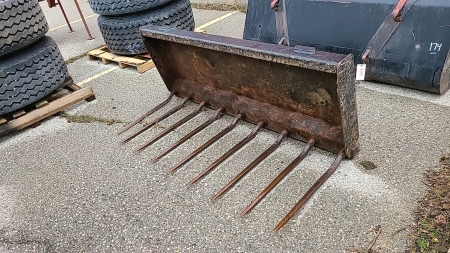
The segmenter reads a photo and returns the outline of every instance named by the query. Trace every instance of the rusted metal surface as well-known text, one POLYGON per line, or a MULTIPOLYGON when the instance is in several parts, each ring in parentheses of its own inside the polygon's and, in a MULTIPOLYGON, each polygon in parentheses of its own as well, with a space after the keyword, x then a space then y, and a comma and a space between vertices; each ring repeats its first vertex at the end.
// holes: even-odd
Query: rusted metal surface
POLYGON ((78 0, 74 0, 75 5, 79 13, 81 19, 84 25, 86 31, 88 35, 88 40, 90 40, 95 39, 92 36, 88 26, 81 9, 78 3, 78 0))
POLYGON ((279 223, 275 228, 275 232, 279 230, 294 216, 296 212, 302 208, 313 195, 327 180, 336 170, 338 167, 341 161, 345 156, 343 149, 338 155, 333 163, 330 167, 314 184, 303 196, 298 202, 288 213, 279 223))
POLYGON ((156 156, 156 157, 152 159, 153 163, 157 161, 182 144, 189 139, 214 122, 216 120, 219 118, 220 114, 223 110, 223 108, 218 108, 220 109, 216 110, 215 114, 206 121, 176 142, 156 156))
POLYGON ((396 21, 393 15, 395 13, 399 14, 403 8, 402 17, 404 17, 408 13, 417 0, 412 0, 411 4, 410 4, 404 8, 406 1, 404 0, 399 0, 398 4, 394 8, 392 12, 386 17, 375 34, 373 36, 364 50, 363 57, 366 59, 361 59, 365 62, 368 63, 369 60, 375 58, 379 55, 381 51, 393 34, 400 24, 400 22, 396 21), (402 8, 398 9, 399 5, 402 8))
MULTIPOLYGON (((189 182, 189 186, 198 181, 252 140, 263 127, 280 133, 272 145, 262 153, 211 198, 216 199, 224 194, 279 147, 284 139, 289 136, 307 143, 300 155, 285 168, 257 197, 241 214, 247 213, 254 207, 288 175, 307 155, 313 145, 338 154, 336 161, 319 179, 287 216, 277 228, 281 228, 314 193, 336 169, 341 159, 345 156, 353 159, 359 148, 359 140, 354 79, 355 73, 352 55, 342 55, 317 51, 312 47, 298 46, 294 47, 242 40, 152 25, 141 28, 144 42, 162 78, 171 94, 168 99, 136 120, 122 131, 126 131, 163 106, 175 95, 184 98, 183 102, 124 140, 128 141, 162 120, 181 109, 188 100, 198 104, 196 110, 155 136, 136 150, 141 151, 178 127, 187 122, 201 111, 204 106, 217 110, 209 119, 158 154, 152 161, 157 161, 217 120, 222 113, 234 116, 233 121, 227 126, 168 170, 168 174, 174 172, 231 131, 243 119, 256 125, 249 135, 231 148, 189 182)), ((283 36, 280 45, 289 38, 283 36)))
POLYGON ((215 194, 212 198, 213 200, 218 198, 228 191, 228 190, 238 182, 247 174, 260 163, 265 159, 278 148, 282 141, 285 137, 289 131, 283 130, 274 143, 265 151, 259 156, 250 164, 235 177, 226 185, 215 194))
POLYGON ((367 49, 362 55, 361 58, 362 62, 367 63, 368 63, 368 56, 370 55, 371 51, 371 49, 367 49))
POLYGON ((396 22, 400 22, 402 19, 402 17, 401 12, 407 1, 408 0, 399 0, 397 4, 391 14, 392 19, 396 22))
POLYGON ((192 159, 197 155, 214 143, 224 136, 225 135, 232 130, 241 119, 243 115, 242 114, 238 114, 230 124, 224 129, 219 133, 213 137, 186 157, 181 161, 174 166, 167 172, 172 173, 179 168, 192 159))
POLYGON ((61 11, 70 31, 70 32, 74 32, 74 31, 70 23, 70 21, 69 21, 64 9, 60 1, 59 0, 57 4, 55 1, 56 0, 48 0, 47 3, 48 1, 48 6, 51 8, 57 6, 55 5, 59 5, 61 11))
POLYGON ((275 9, 277 7, 279 0, 272 0, 272 2, 270 4, 271 9, 275 9))
POLYGON ((205 176, 215 168, 238 150, 244 146, 256 136, 262 126, 263 126, 264 122, 260 121, 255 127, 249 135, 224 154, 200 173, 188 183, 188 185, 192 185, 193 184, 205 176))
POLYGON ((282 37, 277 44, 280 45, 284 45, 286 40, 286 37, 282 37))
POLYGON ((251 211, 256 205, 288 175, 306 156, 311 148, 314 146, 315 141, 316 140, 312 139, 307 142, 307 143, 298 157, 289 164, 271 183, 253 200, 249 206, 245 208, 241 215, 244 215, 251 211))
MULTIPOLYGON (((63 15, 70 32, 74 32, 74 31, 69 20, 61 3, 61 0, 58 1, 54 0, 47 0, 48 7, 51 8, 55 7, 58 5, 63 15)), ((90 40, 94 39, 92 36, 84 16, 78 2, 78 0, 74 0, 75 5, 79 13, 81 19, 84 25, 86 31, 88 35, 88 39, 90 40)))
POLYGON ((174 113, 178 111, 182 108, 183 108, 186 103, 189 99, 189 97, 185 97, 181 103, 177 106, 173 108, 161 116, 154 120, 149 123, 133 134, 122 140, 122 143, 125 143, 131 140, 137 136, 144 132, 150 128, 155 124, 160 121, 168 117, 174 113))
POLYGON ((355 72, 352 55, 345 55, 316 51, 310 54, 295 52, 293 47, 243 40, 164 27, 150 26, 141 27, 141 33, 147 48, 155 64, 169 91, 175 91, 178 97, 192 96, 190 100, 195 102, 208 101, 208 106, 215 109, 223 107, 226 114, 235 115, 242 113, 243 119, 256 124, 261 121, 265 122, 265 127, 278 133, 287 129, 290 137, 306 142, 313 137, 316 141, 316 146, 335 153, 344 148, 347 157, 353 158, 359 148, 356 103, 354 81, 355 72))
POLYGON ((276 25, 277 37, 283 45, 289 45, 290 41, 289 40, 289 35, 286 8, 286 1, 284 0, 278 0, 276 4, 273 8, 275 12, 275 21, 276 25))
POLYGON ((121 134, 128 130, 132 127, 139 123, 146 118, 154 113, 160 109, 168 103, 169 103, 175 94, 175 92, 171 92, 171 93, 167 99, 156 106, 140 117, 129 124, 118 133, 119 134, 121 134))
POLYGON ((162 132, 155 136, 145 143, 138 148, 137 147, 136 152, 139 152, 150 146, 152 144, 166 135, 185 123, 201 112, 201 109, 205 106, 206 102, 204 101, 198 105, 196 109, 186 116, 169 127, 167 128, 162 132))

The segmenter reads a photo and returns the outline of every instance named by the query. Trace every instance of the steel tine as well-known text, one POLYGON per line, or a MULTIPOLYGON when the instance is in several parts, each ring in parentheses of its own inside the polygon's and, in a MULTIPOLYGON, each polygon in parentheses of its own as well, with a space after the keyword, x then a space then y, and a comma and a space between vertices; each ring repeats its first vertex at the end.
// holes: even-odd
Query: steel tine
POLYGON ((151 160, 154 162, 158 161, 160 159, 177 147, 192 137, 211 124, 220 117, 220 113, 225 109, 222 107, 217 110, 216 110, 215 114, 210 117, 210 118, 188 134, 186 135, 171 146, 163 151, 154 158, 151 160))
POLYGON ((243 115, 239 113, 229 125, 219 133, 213 137, 182 160, 168 171, 170 173, 174 172, 177 169, 189 161, 205 149, 214 143, 233 129, 242 117, 243 115))
POLYGON ((241 179, 249 172, 261 162, 277 149, 286 135, 288 134, 288 130, 283 130, 273 144, 249 165, 234 178, 215 195, 212 198, 213 200, 216 199, 222 195, 227 191, 241 179))
POLYGON ((203 171, 194 178, 187 185, 191 185, 203 177, 215 168, 221 163, 227 159, 230 156, 245 145, 255 137, 264 123, 265 122, 261 121, 255 127, 249 135, 224 154, 214 162, 210 165, 203 171))
POLYGON ((241 214, 242 216, 246 214, 254 208, 267 194, 281 182, 283 178, 284 178, 303 160, 307 155, 310 150, 314 145, 315 144, 315 140, 316 139, 312 138, 307 143, 300 154, 298 155, 296 159, 291 162, 270 184, 262 191, 241 214))
POLYGON ((331 175, 335 172, 344 156, 344 152, 345 151, 341 150, 331 166, 330 167, 314 184, 298 202, 289 212, 279 223, 275 228, 274 230, 277 231, 281 229, 295 214, 312 196, 321 186, 331 175))
POLYGON ((167 112, 165 114, 154 120, 147 125, 143 127, 139 130, 122 141, 122 143, 125 143, 131 140, 145 131, 151 127, 158 122, 168 117, 182 108, 184 105, 189 99, 189 97, 185 97, 181 103, 167 112))
POLYGON ((135 152, 139 152, 146 148, 172 131, 185 123, 201 112, 201 109, 205 106, 206 102, 207 101, 202 101, 197 107, 197 108, 188 115, 182 119, 172 125, 157 135, 135 150, 135 152))
POLYGON ((124 128, 120 131, 118 133, 119 135, 126 131, 140 122, 144 119, 152 114, 157 111, 168 103, 173 97, 175 93, 176 92, 172 91, 168 98, 164 101, 146 113, 140 117, 129 124, 124 128))

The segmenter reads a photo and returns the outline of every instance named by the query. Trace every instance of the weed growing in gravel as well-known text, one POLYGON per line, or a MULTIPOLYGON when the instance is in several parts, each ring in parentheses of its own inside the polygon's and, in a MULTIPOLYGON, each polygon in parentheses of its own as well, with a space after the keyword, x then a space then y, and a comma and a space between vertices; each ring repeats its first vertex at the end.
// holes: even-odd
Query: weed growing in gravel
POLYGON ((72 115, 65 113, 67 112, 63 112, 59 114, 60 117, 65 118, 66 118, 69 123, 91 123, 96 122, 105 123, 108 125, 110 125, 118 123, 127 123, 120 120, 114 119, 109 119, 91 116, 92 115, 72 115))
POLYGON ((192 8, 201 9, 211 10, 226 11, 238 11, 246 13, 247 11, 247 7, 242 5, 237 4, 211 4, 207 3, 205 4, 195 3, 191 3, 192 8))

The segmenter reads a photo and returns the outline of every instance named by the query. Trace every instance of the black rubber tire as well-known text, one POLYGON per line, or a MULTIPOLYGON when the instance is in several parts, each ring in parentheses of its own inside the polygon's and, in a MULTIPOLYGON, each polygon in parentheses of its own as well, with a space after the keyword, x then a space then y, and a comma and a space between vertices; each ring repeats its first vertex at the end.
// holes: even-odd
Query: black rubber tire
POLYGON ((37 0, 0 0, 0 57, 18 50, 40 39, 48 32, 48 23, 37 0))
POLYGON ((27 48, 7 58, 0 58, 0 116, 24 107, 38 101, 51 93, 63 84, 66 78, 69 76, 66 64, 55 42, 51 37, 45 36, 34 44, 27 48))
POLYGON ((140 27, 151 24, 155 25, 176 27, 180 29, 190 30, 194 30, 195 24, 193 13, 189 0, 176 0, 162 7, 134 15, 117 17, 101 16, 98 17, 98 24, 104 40, 110 51, 116 54, 131 55, 142 54, 147 52, 139 32, 140 27))
POLYGON ((126 1, 120 0, 88 0, 91 8, 94 12, 101 15, 114 16, 119 16, 127 14, 134 13, 146 10, 160 6, 173 0, 130 0, 126 1))

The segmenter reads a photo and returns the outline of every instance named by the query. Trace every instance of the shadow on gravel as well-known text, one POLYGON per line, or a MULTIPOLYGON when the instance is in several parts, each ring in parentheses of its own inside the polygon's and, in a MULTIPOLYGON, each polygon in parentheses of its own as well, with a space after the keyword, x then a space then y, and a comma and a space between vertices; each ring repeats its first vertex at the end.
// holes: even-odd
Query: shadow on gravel
POLYGON ((5 249, 9 252, 40 252, 51 253, 55 252, 54 248, 50 241, 46 238, 41 235, 36 234, 32 232, 22 231, 16 229, 10 228, 0 228, 0 249, 5 249))

